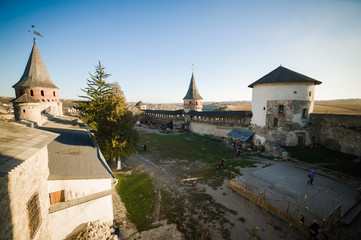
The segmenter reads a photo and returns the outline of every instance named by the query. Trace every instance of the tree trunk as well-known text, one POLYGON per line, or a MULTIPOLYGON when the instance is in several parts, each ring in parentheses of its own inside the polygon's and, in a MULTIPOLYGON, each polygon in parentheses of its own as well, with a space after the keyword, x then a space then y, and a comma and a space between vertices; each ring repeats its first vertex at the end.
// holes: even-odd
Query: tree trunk
POLYGON ((121 166, 121 160, 119 157, 117 164, 117 170, 121 170, 122 169, 121 166))

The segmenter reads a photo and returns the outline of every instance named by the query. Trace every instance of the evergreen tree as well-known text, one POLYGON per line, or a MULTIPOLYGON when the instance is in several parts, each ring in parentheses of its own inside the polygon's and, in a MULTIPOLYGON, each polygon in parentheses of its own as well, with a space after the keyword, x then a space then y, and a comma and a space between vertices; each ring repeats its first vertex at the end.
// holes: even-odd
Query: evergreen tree
POLYGON ((87 100, 80 103, 78 108, 81 113, 81 119, 89 125, 94 133, 97 142, 104 156, 107 160, 118 159, 118 160, 135 152, 139 141, 139 136, 137 131, 134 127, 135 123, 132 113, 128 109, 125 97, 118 83, 112 84, 106 82, 105 79, 111 75, 104 72, 104 67, 99 62, 94 75, 90 74, 91 79, 86 81, 88 86, 84 91, 88 96, 81 96, 87 100))

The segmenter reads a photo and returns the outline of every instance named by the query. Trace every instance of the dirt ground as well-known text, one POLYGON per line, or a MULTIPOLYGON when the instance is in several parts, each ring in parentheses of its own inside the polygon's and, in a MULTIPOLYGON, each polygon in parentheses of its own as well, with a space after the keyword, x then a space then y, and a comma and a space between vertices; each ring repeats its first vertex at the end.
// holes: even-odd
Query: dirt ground
MULTIPOLYGON (((200 183, 197 178, 190 178, 189 171, 196 172, 202 168, 202 164, 187 164, 187 160, 160 159, 155 151, 144 154, 133 154, 121 165, 130 171, 143 171, 151 176, 155 189, 155 204, 152 218, 154 229, 145 233, 138 233, 132 223, 126 217, 124 205, 119 207, 122 203, 118 195, 113 196, 114 204, 115 218, 119 226, 123 239, 304 239, 304 235, 288 224, 275 217, 237 193, 229 187, 229 181, 225 180, 222 185, 215 190, 206 183, 200 183), (170 195, 172 201, 171 205, 180 205, 182 209, 181 214, 174 213, 173 217, 166 216, 161 210, 161 203, 165 193, 170 195)), ((239 169, 244 173, 256 170, 265 166, 272 164, 272 160, 262 159, 257 159, 257 167, 239 169)), ((145 127, 144 131, 157 131, 145 127)))

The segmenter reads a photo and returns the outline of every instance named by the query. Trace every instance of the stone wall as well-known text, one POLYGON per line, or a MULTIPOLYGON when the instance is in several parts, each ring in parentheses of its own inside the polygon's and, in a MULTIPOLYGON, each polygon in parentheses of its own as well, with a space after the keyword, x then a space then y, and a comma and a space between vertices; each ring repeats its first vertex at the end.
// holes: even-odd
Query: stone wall
POLYGON ((0 223, 0 239, 30 239, 30 232, 28 224, 27 204, 34 193, 38 192, 39 196, 41 216, 41 223, 33 239, 51 239, 50 231, 48 210, 49 208, 49 198, 47 188, 47 179, 49 174, 48 165, 48 156, 47 145, 38 152, 25 161, 20 164, 9 172, 7 176, 2 177, 0 181, 2 187, 0 192, 1 196, 1 220, 5 222, 0 223))
POLYGON ((189 128, 192 132, 203 135, 211 135, 219 137, 227 137, 227 133, 228 133, 234 128, 238 126, 230 125, 220 125, 212 124, 202 123, 191 121, 189 124, 189 128))
POLYGON ((315 137, 315 141, 323 145, 345 153, 348 153, 356 155, 361 156, 361 149, 360 145, 361 139, 361 115, 347 115, 325 114, 311 114, 309 124, 308 122, 308 127, 311 137, 315 137))

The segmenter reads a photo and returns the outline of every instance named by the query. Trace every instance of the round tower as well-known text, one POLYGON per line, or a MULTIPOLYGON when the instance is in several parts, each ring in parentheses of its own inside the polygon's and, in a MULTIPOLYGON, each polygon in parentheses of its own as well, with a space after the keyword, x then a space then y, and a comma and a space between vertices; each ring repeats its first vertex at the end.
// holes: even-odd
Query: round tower
POLYGON ((250 85, 248 87, 253 88, 252 95, 252 124, 262 127, 281 127, 289 123, 296 123, 303 127, 307 123, 308 115, 313 112, 315 89, 315 85, 321 84, 321 82, 281 66, 250 85))
POLYGON ((39 51, 35 39, 32 50, 22 77, 20 79, 13 87, 15 90, 16 98, 20 97, 24 94, 28 95, 35 99, 39 100, 40 103, 39 106, 42 113, 47 113, 55 116, 62 115, 62 105, 59 99, 59 89, 52 81, 47 70, 39 51))
POLYGON ((12 101, 14 109, 15 121, 27 120, 35 123, 35 127, 43 125, 42 124, 41 114, 40 107, 40 100, 34 98, 30 96, 26 93, 23 94, 23 95, 16 99, 12 101))
POLYGON ((201 97, 197 88, 194 76, 194 74, 192 71, 192 75, 190 83, 186 96, 183 98, 184 102, 184 110, 185 112, 189 112, 191 110, 202 111, 203 105, 203 98, 201 97))

